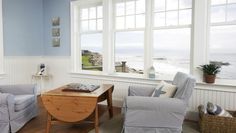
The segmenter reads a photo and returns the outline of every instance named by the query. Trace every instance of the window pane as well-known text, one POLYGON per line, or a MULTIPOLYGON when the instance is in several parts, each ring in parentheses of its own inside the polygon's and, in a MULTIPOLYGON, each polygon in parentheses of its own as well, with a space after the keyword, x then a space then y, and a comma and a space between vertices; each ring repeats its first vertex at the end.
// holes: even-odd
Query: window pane
POLYGON ((145 0, 137 0, 136 3, 136 14, 144 13, 145 11, 145 0))
POLYGON ((116 29, 124 29, 124 17, 116 17, 116 29))
POLYGON ((90 8, 89 9, 89 18, 92 19, 96 18, 96 8, 94 7, 90 8))
POLYGON ((155 13, 155 24, 154 22, 155 26, 156 27, 165 26, 165 13, 155 13))
POLYGON ((178 8, 178 0, 166 0, 167 2, 167 10, 177 10, 178 8))
POLYGON ((117 32, 115 36, 116 37, 115 42, 115 64, 116 72, 134 73, 138 73, 142 74, 143 73, 144 63, 144 32, 140 31, 136 31, 132 32, 117 32), (123 61, 123 66, 122 64, 123 61))
POLYGON ((191 24, 191 9, 189 10, 180 10, 179 13, 179 23, 180 25, 191 24))
POLYGON ((220 22, 225 22, 225 6, 217 6, 215 7, 211 7, 211 23, 220 22))
POLYGON ((165 11, 165 0, 156 0, 154 1, 155 7, 155 11, 165 11))
POLYGON ((145 15, 136 15, 136 28, 144 28, 145 26, 145 15))
POLYGON ((97 18, 102 18, 103 16, 103 7, 102 6, 98 6, 97 9, 97 18))
POLYGON ((127 16, 126 19, 126 27, 127 29, 132 28, 136 27, 135 26, 134 23, 134 16, 127 16))
POLYGON ((222 4, 226 4, 226 0, 211 0, 211 5, 217 5, 222 4))
POLYGON ((98 19, 97 22, 97 30, 102 30, 103 28, 103 20, 102 19, 98 19))
POLYGON ((82 70, 89 70, 98 71, 102 71, 102 34, 97 33, 95 34, 87 34, 81 35, 81 46, 82 52, 81 50, 82 56, 82 70))
POLYGON ((228 0, 228 3, 236 3, 236 0, 228 0))
POLYGON ((189 73, 190 59, 190 32, 191 34, 190 28, 186 28, 182 29, 170 29, 158 30, 154 31, 154 52, 153 65, 155 68, 156 72, 160 73, 173 75, 174 74, 179 71, 187 73, 189 73))
POLYGON ((116 6, 116 16, 123 16, 124 15, 125 7, 124 3, 117 3, 116 6))
POLYGON ((129 1, 131 2, 126 2, 126 15, 130 15, 135 13, 135 2, 133 1, 129 1))
POLYGON ((84 31, 88 31, 88 21, 82 21, 81 24, 81 30, 84 31))
POLYGON ((236 37, 235 39, 236 31, 236 26, 213 26, 215 27, 211 27, 210 46, 210 61, 215 62, 217 62, 222 65, 222 69, 220 73, 218 75, 219 78, 236 79, 236 51, 236 37))
POLYGON ((235 21, 236 19, 236 4, 231 4, 233 5, 228 5, 227 11, 228 9, 227 14, 227 21, 235 21))
POLYGON ((179 5, 180 9, 188 8, 192 8, 192 0, 179 0, 179 5))
POLYGON ((96 20, 89 20, 89 30, 96 30, 96 20))
POLYGON ((166 25, 168 26, 173 25, 177 25, 178 23, 178 12, 176 11, 168 11, 170 12, 166 12, 166 25))
POLYGON ((84 20, 84 19, 88 19, 88 9, 82 9, 81 12, 81 19, 84 20))

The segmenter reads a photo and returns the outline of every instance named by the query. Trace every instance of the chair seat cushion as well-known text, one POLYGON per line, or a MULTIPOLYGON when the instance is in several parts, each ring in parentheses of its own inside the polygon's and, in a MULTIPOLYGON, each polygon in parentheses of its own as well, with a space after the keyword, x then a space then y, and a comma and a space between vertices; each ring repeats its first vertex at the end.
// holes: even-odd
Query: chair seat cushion
POLYGON ((15 111, 19 111, 24 109, 29 105, 34 102, 34 95, 15 95, 15 99, 14 97, 15 103, 15 111))

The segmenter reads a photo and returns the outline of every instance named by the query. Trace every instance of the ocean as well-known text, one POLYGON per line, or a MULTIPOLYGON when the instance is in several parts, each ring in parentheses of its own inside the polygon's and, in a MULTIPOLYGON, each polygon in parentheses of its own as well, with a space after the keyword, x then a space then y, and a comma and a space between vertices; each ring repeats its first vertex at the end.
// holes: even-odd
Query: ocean
MULTIPOLYGON (((159 50, 154 52, 153 65, 157 73, 162 74, 170 74, 170 75, 175 73, 178 71, 189 73, 190 64, 190 60, 189 58, 190 56, 188 51, 177 51, 163 50, 159 50)), ((117 62, 126 61, 128 66, 137 70, 143 70, 144 68, 144 59, 143 50, 139 48, 126 49, 122 48, 118 48, 115 52, 115 61, 117 62)), ((236 53, 210 53, 210 61, 215 61, 222 62, 226 63, 227 62, 231 64, 227 66, 222 66, 221 72, 217 75, 218 78, 227 79, 236 79, 236 53)), ((97 48, 93 48, 89 47, 91 48, 85 48, 83 49, 88 49, 95 52, 101 53, 102 50, 97 48)))
MULTIPOLYGON (((159 52, 159 54, 155 54, 154 58, 153 59, 153 65, 157 73, 162 74, 173 74, 179 71, 187 73, 189 73, 190 63, 189 55, 181 53, 175 52, 177 53, 163 52, 159 52)), ((215 61, 227 63, 227 62, 231 64, 227 66, 222 66, 221 71, 217 76, 218 78, 225 79, 236 79, 236 54, 230 54, 220 53, 216 54, 216 53, 210 55, 210 61, 215 61)), ((143 70, 144 68, 144 59, 142 55, 140 54, 136 54, 136 56, 131 56, 132 52, 128 54, 123 51, 121 54, 116 54, 116 61, 126 61, 128 66, 137 70, 143 70)))

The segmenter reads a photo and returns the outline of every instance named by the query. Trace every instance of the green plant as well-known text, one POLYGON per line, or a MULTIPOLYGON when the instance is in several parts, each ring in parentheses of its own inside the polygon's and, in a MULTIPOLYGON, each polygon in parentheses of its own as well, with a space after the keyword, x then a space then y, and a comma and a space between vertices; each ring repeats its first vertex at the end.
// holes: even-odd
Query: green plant
POLYGON ((200 67, 204 74, 213 75, 215 75, 219 73, 221 69, 221 66, 214 64, 207 64, 203 65, 200 65, 200 67))

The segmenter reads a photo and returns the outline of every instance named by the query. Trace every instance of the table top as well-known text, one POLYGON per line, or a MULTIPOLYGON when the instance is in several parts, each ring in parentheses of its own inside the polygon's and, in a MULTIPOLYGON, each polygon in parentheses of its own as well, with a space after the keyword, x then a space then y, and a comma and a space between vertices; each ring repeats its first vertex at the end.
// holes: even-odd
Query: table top
POLYGON ((67 85, 62 86, 52 90, 42 93, 41 95, 57 96, 68 96, 72 97, 70 96, 81 97, 98 97, 102 95, 104 93, 110 89, 111 89, 115 86, 111 84, 103 84, 101 85, 100 86, 100 87, 94 91, 89 93, 85 92, 79 92, 65 91, 61 91, 67 87, 67 85))

